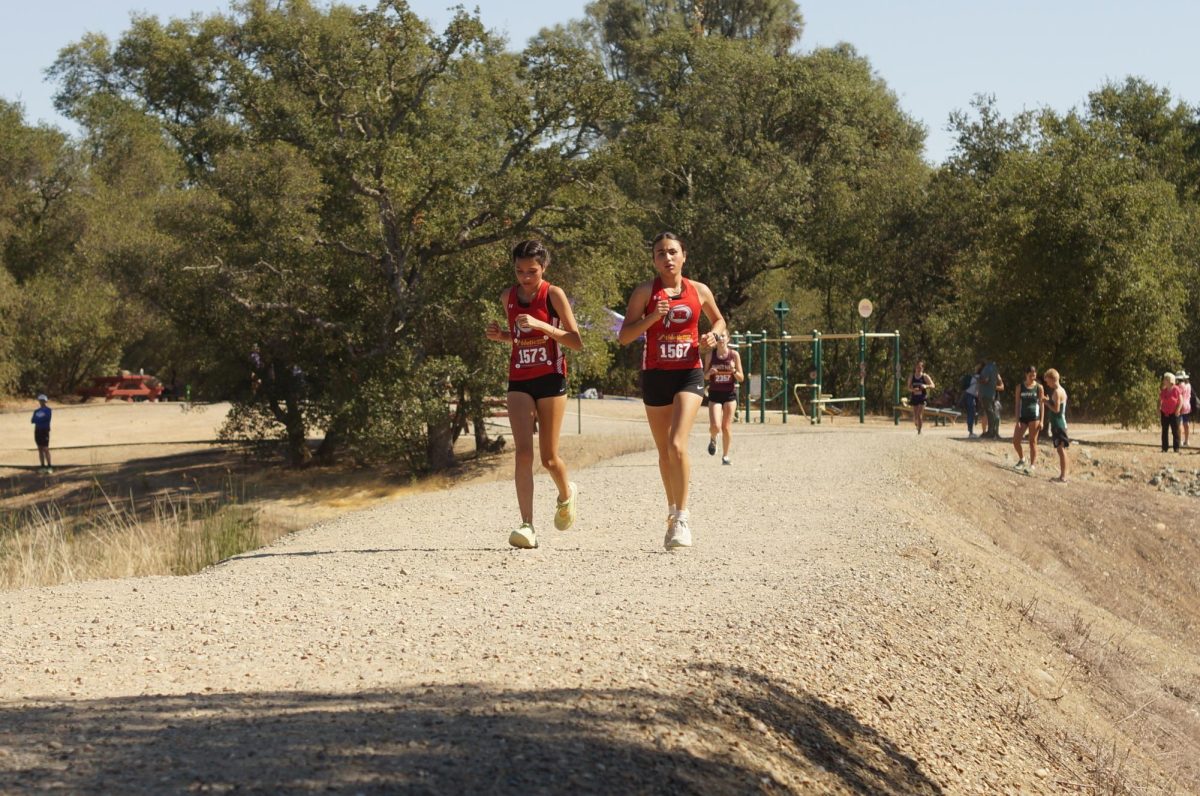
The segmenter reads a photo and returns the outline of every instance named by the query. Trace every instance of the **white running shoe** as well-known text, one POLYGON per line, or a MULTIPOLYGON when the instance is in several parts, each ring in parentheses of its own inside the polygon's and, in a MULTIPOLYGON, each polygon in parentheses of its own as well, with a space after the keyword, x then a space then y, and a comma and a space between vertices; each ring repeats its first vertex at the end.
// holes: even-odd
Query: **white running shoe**
POLYGON ((668 551, 691 546, 692 540, 687 514, 682 514, 675 517, 675 521, 669 533, 665 543, 665 547, 668 551))
POLYGON ((520 527, 511 533, 508 541, 511 546, 523 549, 536 549, 538 545, 535 532, 531 523, 527 522, 522 522, 520 527))
POLYGON ((664 547, 668 547, 673 534, 677 516, 675 512, 669 512, 666 523, 666 532, 664 538, 664 547))
POLYGON ((575 482, 569 482, 569 496, 567 501, 557 501, 554 523, 556 529, 562 531, 566 530, 572 527, 576 518, 576 503, 577 487, 575 482))
POLYGON ((725 465, 731 465, 731 461, 729 457, 727 456, 723 456, 722 459, 722 464, 725 465))
POLYGON ((1018 471, 1024 471, 1026 468, 1026 463, 1024 459, 1020 459, 1016 464, 1014 464, 1012 469, 1018 471))

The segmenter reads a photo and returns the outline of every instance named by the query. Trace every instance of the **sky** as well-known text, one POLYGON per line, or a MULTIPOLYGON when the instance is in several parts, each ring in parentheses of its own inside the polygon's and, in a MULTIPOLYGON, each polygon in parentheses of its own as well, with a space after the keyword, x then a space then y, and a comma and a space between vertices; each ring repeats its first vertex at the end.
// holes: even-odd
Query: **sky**
MULTIPOLYGON (((954 110, 966 110, 976 94, 992 94, 1002 115, 1043 107, 1064 111, 1085 104, 1089 92, 1133 74, 1170 91, 1175 100, 1200 106, 1200 49, 1193 43, 1200 26, 1200 4, 1190 0, 1149 0, 1139 3, 1104 0, 892 0, 800 0, 806 26, 800 45, 802 50, 850 42, 896 94, 902 108, 927 129, 926 158, 932 163, 942 163, 953 149, 953 136, 946 130, 948 117, 954 110)), ((23 103, 27 119, 73 129, 52 108, 53 86, 45 80, 44 73, 60 49, 89 31, 102 32, 114 40, 128 25, 131 11, 167 18, 227 9, 227 0, 47 0, 37 3, 0 0, 0 98, 23 103)), ((506 33, 511 45, 519 47, 540 28, 583 16, 585 0, 484 0, 477 5, 486 27, 506 33)), ((452 0, 410 0, 415 12, 440 27, 449 19, 452 0)))

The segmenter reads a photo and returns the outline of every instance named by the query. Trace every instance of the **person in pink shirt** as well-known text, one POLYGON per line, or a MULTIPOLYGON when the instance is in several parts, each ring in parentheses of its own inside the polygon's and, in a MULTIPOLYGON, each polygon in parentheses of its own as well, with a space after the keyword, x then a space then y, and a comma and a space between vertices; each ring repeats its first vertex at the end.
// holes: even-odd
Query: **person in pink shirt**
POLYGON ((1183 409, 1183 403, 1180 389, 1177 385, 1174 373, 1168 372, 1163 374, 1160 396, 1161 446, 1164 453, 1168 451, 1168 430, 1170 430, 1174 451, 1178 454, 1180 446, 1180 436, 1181 416, 1183 409))
POLYGON ((1189 447, 1191 410, 1193 405, 1193 389, 1190 383, 1190 375, 1182 368, 1176 375, 1177 385, 1181 392, 1182 409, 1181 414, 1181 442, 1184 447, 1189 447))

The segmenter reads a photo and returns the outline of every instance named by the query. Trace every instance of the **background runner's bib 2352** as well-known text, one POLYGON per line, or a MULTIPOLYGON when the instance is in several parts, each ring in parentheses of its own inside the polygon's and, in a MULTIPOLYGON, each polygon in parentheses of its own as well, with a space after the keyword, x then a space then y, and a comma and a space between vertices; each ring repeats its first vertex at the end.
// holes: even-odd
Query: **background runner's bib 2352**
POLYGON ((539 330, 524 331, 517 325, 517 315, 525 314, 561 329, 561 322, 549 301, 550 284, 543 280, 537 292, 528 305, 522 305, 519 300, 519 286, 510 288, 507 304, 508 327, 512 337, 512 346, 509 368, 509 381, 523 381, 553 374, 566 375, 566 360, 561 348, 555 340, 539 330))
POLYGON ((650 297, 644 314, 653 314, 659 299, 667 299, 670 303, 670 310, 665 316, 647 330, 642 366, 644 370, 687 370, 701 367, 698 325, 701 306, 698 291, 689 280, 683 278, 680 292, 677 297, 671 297, 665 289, 660 278, 656 278, 653 283, 650 297))

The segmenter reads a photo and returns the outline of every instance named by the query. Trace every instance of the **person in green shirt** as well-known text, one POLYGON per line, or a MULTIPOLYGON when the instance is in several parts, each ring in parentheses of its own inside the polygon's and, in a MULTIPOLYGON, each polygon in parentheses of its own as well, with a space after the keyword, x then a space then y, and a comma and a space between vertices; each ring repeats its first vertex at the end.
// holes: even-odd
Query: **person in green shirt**
POLYGON ((1060 474, 1056 481, 1064 484, 1067 480, 1069 465, 1066 449, 1071 445, 1067 428, 1066 415, 1067 393, 1063 387, 1060 376, 1056 369, 1052 368, 1045 372, 1044 377, 1046 396, 1046 418, 1049 425, 1052 442, 1058 455, 1060 467, 1060 474))
POLYGON ((1036 381, 1037 371, 1035 366, 1030 365, 1025 370, 1023 383, 1017 389, 1014 403, 1017 420, 1013 437, 1013 444, 1018 456, 1018 461, 1013 468, 1031 475, 1036 464, 1037 454, 1037 439, 1041 428, 1045 395, 1042 385, 1036 381), (1029 440, 1029 464, 1026 464, 1021 442, 1027 432, 1029 440))

